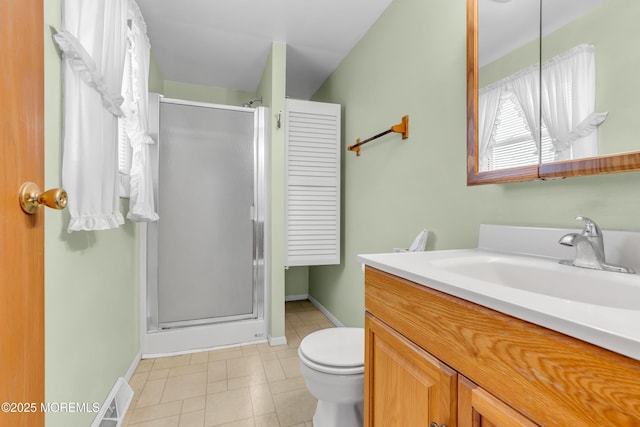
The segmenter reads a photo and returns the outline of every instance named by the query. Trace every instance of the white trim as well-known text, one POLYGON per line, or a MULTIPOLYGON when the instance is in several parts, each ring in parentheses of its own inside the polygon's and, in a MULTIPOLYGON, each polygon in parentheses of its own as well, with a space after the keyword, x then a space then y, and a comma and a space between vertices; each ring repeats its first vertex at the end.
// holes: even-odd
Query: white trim
POLYGON ((269 342, 265 339, 262 340, 247 342, 225 345, 211 347, 180 351, 165 353, 144 354, 144 359, 151 359, 167 357, 198 353, 225 349, 243 347, 243 346, 259 344, 265 343, 269 342))
POLYGON ((270 334, 268 337, 268 341, 270 346, 275 346, 286 345, 287 341, 286 336, 274 337, 273 338, 270 334))
POLYGON ((123 377, 119 377, 116 381, 113 387, 93 421, 90 427, 98 427, 103 425, 102 420, 109 420, 111 426, 114 421, 116 426, 121 426, 134 395, 134 391, 123 377), (107 410, 115 410, 115 413, 109 413, 107 418, 107 410))
POLYGON ((330 312, 323 306, 314 298, 310 295, 308 297, 309 301, 321 311, 335 326, 340 327, 344 327, 345 325, 341 322, 330 312))
POLYGON ((124 376, 125 380, 128 382, 132 377, 136 370, 139 363, 142 358, 142 353, 138 352, 135 356, 129 368, 126 372, 124 376))
POLYGON ((285 298, 285 302, 296 301, 306 300, 309 299, 309 294, 301 294, 297 295, 286 295, 285 298))

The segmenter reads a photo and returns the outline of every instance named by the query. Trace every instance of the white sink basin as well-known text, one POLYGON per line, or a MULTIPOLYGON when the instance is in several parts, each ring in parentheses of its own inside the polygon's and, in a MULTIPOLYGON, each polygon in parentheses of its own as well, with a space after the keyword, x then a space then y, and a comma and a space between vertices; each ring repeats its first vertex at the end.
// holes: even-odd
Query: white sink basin
POLYGON ((485 281, 493 284, 522 290, 565 300, 624 309, 640 310, 640 295, 639 276, 586 269, 558 264, 556 260, 506 254, 466 253, 462 251, 457 254, 451 253, 447 258, 430 261, 433 266, 457 275, 465 276, 471 279, 485 281))
POLYGON ((640 360, 640 274, 629 274, 587 269, 559 264, 558 259, 498 252, 480 249, 455 250, 359 255, 359 260, 368 265, 425 286, 563 333, 640 360))

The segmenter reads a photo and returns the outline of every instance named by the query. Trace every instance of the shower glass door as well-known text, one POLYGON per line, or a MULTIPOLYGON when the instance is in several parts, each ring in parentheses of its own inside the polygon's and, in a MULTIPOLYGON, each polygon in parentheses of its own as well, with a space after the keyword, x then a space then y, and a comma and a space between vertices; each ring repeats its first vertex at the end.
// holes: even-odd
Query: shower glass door
POLYGON ((256 226, 257 192, 257 142, 254 110, 162 99, 160 103, 157 185, 159 222, 149 228, 149 256, 157 260, 156 267, 151 261, 148 272, 150 300, 157 299, 157 305, 150 310, 150 325, 158 330, 254 318, 258 317, 257 296, 259 275, 256 266, 262 236, 258 235, 262 227, 256 226))

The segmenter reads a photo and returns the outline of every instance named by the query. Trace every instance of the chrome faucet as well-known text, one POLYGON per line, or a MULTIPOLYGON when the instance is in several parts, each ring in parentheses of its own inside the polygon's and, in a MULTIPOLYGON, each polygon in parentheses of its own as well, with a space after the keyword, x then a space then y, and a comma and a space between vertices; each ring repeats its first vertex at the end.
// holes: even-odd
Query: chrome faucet
POLYGON ((581 233, 570 233, 565 235, 560 238, 559 243, 566 246, 576 247, 576 255, 574 260, 560 260, 559 262, 562 264, 585 268, 627 273, 635 273, 632 269, 622 266, 609 264, 605 261, 605 257, 602 231, 596 222, 586 217, 579 216, 575 220, 584 221, 584 228, 581 233))

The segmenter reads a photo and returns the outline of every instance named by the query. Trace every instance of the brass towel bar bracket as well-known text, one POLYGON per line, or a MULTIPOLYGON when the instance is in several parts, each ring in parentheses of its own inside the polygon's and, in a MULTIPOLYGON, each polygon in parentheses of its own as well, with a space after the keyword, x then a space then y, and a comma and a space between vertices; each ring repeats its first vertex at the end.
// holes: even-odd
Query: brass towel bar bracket
POLYGON ((392 132, 401 133, 403 140, 408 138, 409 126, 409 116, 405 114, 402 118, 401 123, 394 125, 389 129, 365 140, 361 142, 360 138, 357 139, 355 144, 347 147, 348 151, 355 151, 357 156, 360 156, 361 146, 371 141, 381 137, 392 132))

